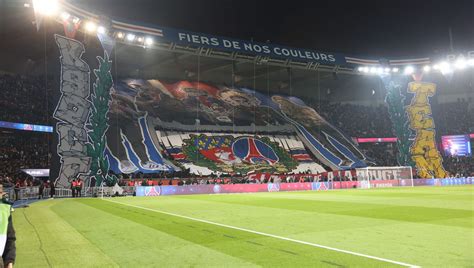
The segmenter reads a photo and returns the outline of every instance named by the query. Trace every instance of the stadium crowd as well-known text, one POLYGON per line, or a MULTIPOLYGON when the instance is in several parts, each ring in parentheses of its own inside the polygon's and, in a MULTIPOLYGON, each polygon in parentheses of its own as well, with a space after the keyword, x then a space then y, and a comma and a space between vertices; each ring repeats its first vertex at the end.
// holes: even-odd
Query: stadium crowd
POLYGON ((0 133, 0 175, 9 176, 16 175, 21 169, 28 168, 33 168, 37 169, 49 167, 50 159, 51 155, 48 149, 48 134, 42 134, 26 131, 10 131, 6 133, 0 133))
POLYGON ((436 116, 436 125, 437 131, 443 135, 454 135, 467 134, 474 133, 474 103, 471 97, 467 100, 462 98, 463 99, 459 99, 454 103, 444 103, 438 104, 436 116))
POLYGON ((24 76, 5 74, 0 74, 0 121, 16 122, 36 124, 47 124, 51 122, 50 117, 51 112, 53 106, 51 102, 52 91, 48 86, 48 90, 46 90, 45 81, 44 77, 24 76))
POLYGON ((394 136, 391 123, 388 112, 387 107, 382 105, 376 106, 367 106, 351 104, 331 103, 321 103, 315 107, 318 112, 332 124, 343 131, 347 135, 351 137, 392 137, 394 136))
MULTIPOLYGON (((340 129, 347 135, 351 137, 395 137, 392 126, 387 107, 385 105, 371 106, 352 104, 332 103, 312 101, 310 105, 316 109, 320 114, 336 127, 340 129)), ((462 98, 455 102, 443 103, 437 104, 433 109, 434 116, 436 117, 436 131, 441 135, 457 135, 474 133, 474 104, 471 98, 467 100, 462 98)))

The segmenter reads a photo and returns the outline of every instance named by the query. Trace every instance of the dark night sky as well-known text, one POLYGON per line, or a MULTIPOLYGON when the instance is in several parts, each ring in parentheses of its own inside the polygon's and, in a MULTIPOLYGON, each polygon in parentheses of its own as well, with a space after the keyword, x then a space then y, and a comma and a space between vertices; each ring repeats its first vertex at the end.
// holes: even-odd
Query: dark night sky
POLYGON ((304 48, 312 48, 318 50, 345 53, 355 55, 381 57, 414 56, 427 56, 448 51, 449 45, 448 28, 452 28, 455 50, 474 50, 474 0, 461 0, 439 1, 420 0, 314 1, 293 0, 288 1, 226 0, 100 0, 75 0, 88 9, 99 10, 112 17, 123 18, 176 28, 249 40, 263 41, 304 48))

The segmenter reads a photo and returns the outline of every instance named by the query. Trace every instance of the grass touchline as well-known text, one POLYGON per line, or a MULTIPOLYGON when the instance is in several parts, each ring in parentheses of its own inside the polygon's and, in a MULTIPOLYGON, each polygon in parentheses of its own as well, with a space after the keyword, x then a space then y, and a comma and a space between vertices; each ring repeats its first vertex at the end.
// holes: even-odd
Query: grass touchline
POLYGON ((163 211, 144 207, 113 201, 108 198, 102 198, 102 200, 126 206, 137 208, 154 212, 187 219, 228 228, 260 235, 293 242, 311 246, 326 249, 344 253, 363 257, 373 259, 398 265, 408 267, 412 267, 414 268, 419 266, 383 258, 360 253, 355 252, 322 245, 294 239, 276 235, 261 232, 239 227, 218 223, 196 218, 163 211))

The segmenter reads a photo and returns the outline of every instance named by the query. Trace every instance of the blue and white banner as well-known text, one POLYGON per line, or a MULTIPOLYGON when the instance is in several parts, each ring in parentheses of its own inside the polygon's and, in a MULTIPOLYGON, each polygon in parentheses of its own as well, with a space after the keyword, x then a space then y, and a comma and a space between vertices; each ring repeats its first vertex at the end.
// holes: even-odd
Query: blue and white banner
POLYGON ((316 51, 307 49, 293 48, 274 44, 246 41, 230 38, 180 30, 168 28, 163 28, 163 39, 171 42, 196 46, 243 53, 260 55, 266 57, 289 59, 300 61, 315 62, 323 64, 339 65, 347 63, 343 54, 316 51))

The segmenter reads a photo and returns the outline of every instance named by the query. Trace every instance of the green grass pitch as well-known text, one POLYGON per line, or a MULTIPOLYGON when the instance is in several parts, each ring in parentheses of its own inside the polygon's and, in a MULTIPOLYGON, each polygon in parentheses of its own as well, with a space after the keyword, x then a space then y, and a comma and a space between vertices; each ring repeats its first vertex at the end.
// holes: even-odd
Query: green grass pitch
POLYGON ((13 219, 17 234, 17 267, 260 267, 402 267, 398 263, 428 267, 474 267, 474 186, 455 186, 451 187, 415 187, 362 190, 344 190, 321 192, 288 192, 245 194, 110 198, 106 199, 59 199, 36 202, 29 207, 15 210, 13 219))

